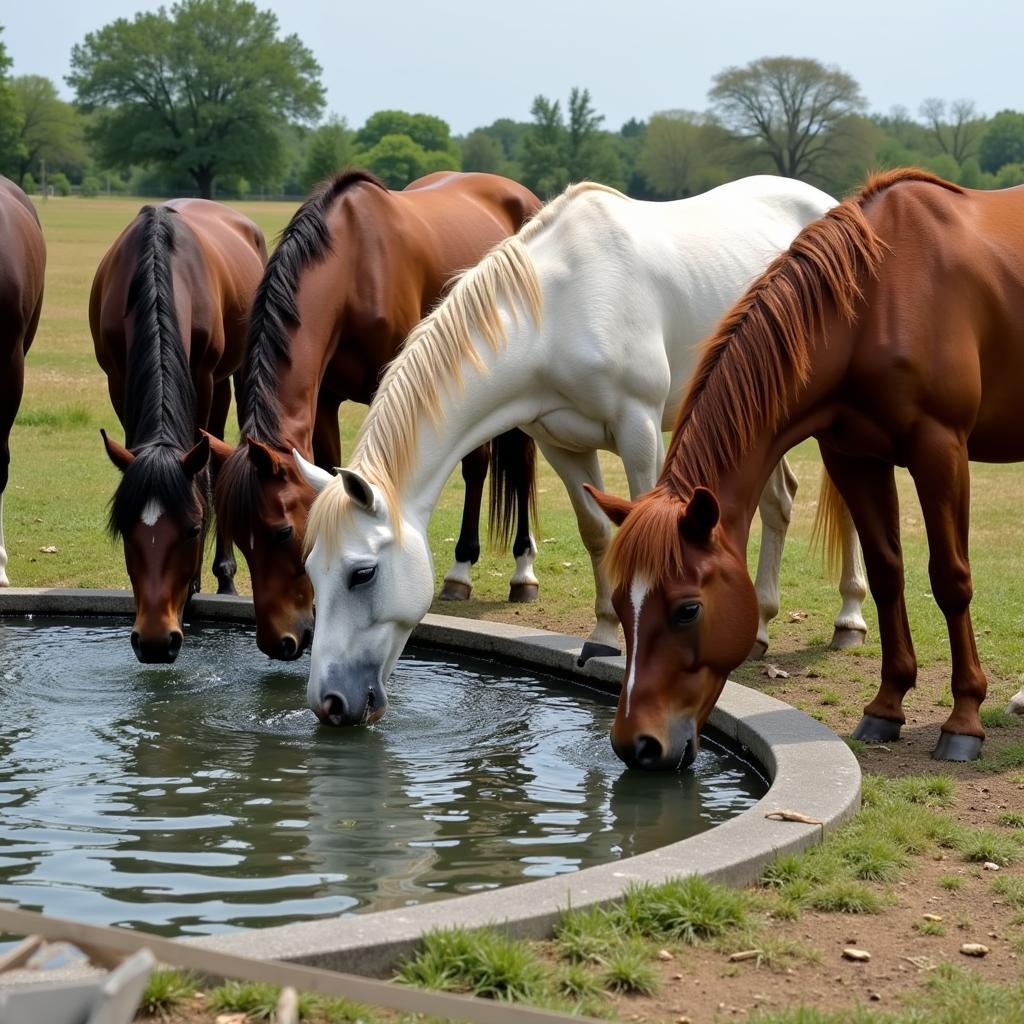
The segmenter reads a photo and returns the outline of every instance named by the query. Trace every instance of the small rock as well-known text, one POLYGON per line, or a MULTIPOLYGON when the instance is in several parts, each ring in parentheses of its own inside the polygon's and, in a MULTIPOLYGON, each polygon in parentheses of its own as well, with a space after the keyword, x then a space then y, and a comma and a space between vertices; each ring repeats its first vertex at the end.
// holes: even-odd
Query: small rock
POLYGON ((868 951, 852 947, 847 947, 842 950, 842 955, 845 959, 856 962, 866 962, 871 959, 871 955, 868 951))
POLYGON ((869 1001, 880 1002, 882 999, 881 994, 877 992, 871 992, 869 995, 869 1001))
POLYGON ((763 955, 762 949, 749 949, 735 952, 728 957, 729 962, 741 962, 757 958, 763 955))
POLYGON ((942 915, 931 913, 927 913, 923 915, 923 920, 931 922, 941 922, 943 919, 942 915))
POLYGON ((1001 866, 994 862, 988 861, 983 864, 984 870, 991 871, 999 871, 1001 866))
POLYGON ((973 957, 984 957, 990 952, 989 948, 983 944, 977 943, 963 943, 960 948, 961 954, 973 957))
POLYGON ((660 949, 657 954, 657 958, 662 961, 670 961, 674 959, 674 957, 672 953, 666 949, 660 949))
POLYGON ((54 545, 46 545, 39 548, 40 553, 51 554, 58 553, 58 547, 54 545))
POLYGON ((684 979, 684 975, 680 973, 676 973, 671 976, 672 980, 679 981, 684 979))
POLYGON ((688 1016, 683 1015, 676 1018, 676 1024, 692 1024, 692 1019, 688 1016))
POLYGON ((800 610, 794 610, 789 613, 788 621, 791 623, 796 623, 805 620, 807 617, 807 612, 800 610))
POLYGON ((789 673, 785 670, 774 664, 768 664, 762 673, 770 679, 789 679, 789 673))
POLYGON ((244 1013, 229 1013, 218 1015, 215 1019, 215 1024, 246 1024, 247 1015, 244 1013))

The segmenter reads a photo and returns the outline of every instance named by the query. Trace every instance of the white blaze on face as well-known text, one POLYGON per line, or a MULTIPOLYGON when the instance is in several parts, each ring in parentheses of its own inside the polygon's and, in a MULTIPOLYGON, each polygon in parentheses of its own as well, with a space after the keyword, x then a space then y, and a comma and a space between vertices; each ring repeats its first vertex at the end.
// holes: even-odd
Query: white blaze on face
POLYGON ((153 527, 159 519, 164 513, 162 505, 155 499, 150 499, 142 510, 141 516, 141 520, 147 527, 153 527))
POLYGON ((632 690, 635 682, 638 640, 638 625, 643 606, 650 588, 648 581, 641 576, 635 576, 630 587, 630 598, 633 612, 631 660, 626 683, 626 718, 630 713, 630 706, 632 690))

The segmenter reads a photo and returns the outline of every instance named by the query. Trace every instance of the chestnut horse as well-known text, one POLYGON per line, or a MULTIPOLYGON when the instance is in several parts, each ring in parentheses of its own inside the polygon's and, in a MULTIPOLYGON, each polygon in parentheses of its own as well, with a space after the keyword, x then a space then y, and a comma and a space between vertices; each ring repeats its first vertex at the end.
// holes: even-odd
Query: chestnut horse
MULTIPOLYGON (((140 662, 174 662, 183 642, 182 621, 188 598, 199 589, 206 526, 211 505, 208 470, 209 442, 200 427, 222 438, 230 401, 230 378, 242 361, 248 308, 267 259, 262 231, 248 218, 218 203, 197 199, 178 199, 159 206, 145 206, 107 252, 97 270, 90 299, 90 322, 97 360, 107 376, 110 400, 125 430, 126 447, 101 432, 108 456, 123 475, 112 500, 109 527, 113 536, 123 538, 126 564, 135 598, 136 616, 131 636, 132 646, 140 662)), ((219 593, 233 593, 235 565, 230 546, 218 535, 214 566, 219 593)))
POLYGON ((0 315, 0 463, 0 587, 10 586, 6 569, 8 559, 3 533, 3 496, 8 482, 10 460, 9 437, 21 401, 24 379, 24 361, 37 329, 42 303, 46 255, 45 244, 35 208, 22 190, 7 178, 0 177, 0 315))
POLYGON ((653 491, 634 502, 594 493, 602 508, 620 527, 609 556, 616 587, 614 600, 627 637, 627 671, 612 734, 614 748, 625 762, 648 768, 673 768, 693 761, 701 729, 729 674, 746 656, 757 625, 757 605, 744 558, 749 527, 763 484, 783 453, 806 438, 818 439, 827 472, 818 523, 829 539, 844 500, 863 544, 869 583, 877 607, 882 648, 881 686, 853 735, 866 741, 894 741, 905 721, 902 698, 915 681, 917 666, 907 618, 894 465, 908 467, 920 499, 929 543, 931 588, 949 628, 954 706, 932 756, 963 761, 978 756, 985 736, 978 710, 987 690, 969 615, 972 587, 968 556, 969 460, 1004 462, 1024 460, 1024 188, 972 192, 911 168, 874 175, 858 194, 810 225, 749 289, 710 337, 680 413, 663 471, 653 491))
MULTIPOLYGON (((524 187, 495 175, 442 172, 419 179, 395 193, 368 172, 352 169, 320 185, 294 214, 269 262, 252 309, 240 408, 242 443, 237 450, 213 440, 214 460, 223 465, 214 491, 219 525, 242 550, 250 568, 260 649, 270 657, 289 660, 299 657, 311 640, 313 592, 302 565, 306 514, 316 495, 301 477, 292 454, 293 448, 327 470, 341 464, 338 412, 342 400, 370 404, 383 372, 417 322, 435 305, 448 281, 517 229, 539 208, 539 201, 524 187)), ((532 600, 537 593, 528 515, 533 493, 533 442, 516 430, 496 439, 492 449, 492 531, 506 540, 516 523, 513 553, 518 561, 509 599, 532 600)), ((482 446, 462 460, 466 496, 461 533, 441 597, 460 600, 470 595, 470 568, 479 556, 478 530, 482 489, 488 466, 488 449, 482 446)))

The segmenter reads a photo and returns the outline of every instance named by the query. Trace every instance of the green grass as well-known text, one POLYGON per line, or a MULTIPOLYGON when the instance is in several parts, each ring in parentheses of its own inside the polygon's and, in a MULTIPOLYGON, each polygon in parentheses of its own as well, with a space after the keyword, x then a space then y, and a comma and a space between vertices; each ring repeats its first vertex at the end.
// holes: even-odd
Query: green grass
POLYGON ((994 752, 987 752, 975 763, 979 770, 993 772, 1003 772, 1018 768, 1024 768, 1024 741, 1015 741, 1004 745, 994 752))
POLYGON ((1015 829, 1024 829, 1024 812, 1004 812, 999 815, 997 820, 1000 825, 1015 829))
POLYGON ((1019 716, 1009 714, 1000 708, 986 708, 982 707, 980 714, 982 725, 987 729, 995 729, 1014 728, 1021 726, 1021 720, 1019 716))
POLYGON ((178 1007, 186 1000, 195 994, 199 987, 198 979, 192 973, 158 966, 151 972, 139 1006, 141 1012, 150 1015, 165 1015, 178 1007))
POLYGON ((928 920, 922 920, 914 923, 913 927, 919 934, 929 936, 942 937, 947 933, 943 922, 928 920))
POLYGON ((1011 907, 1024 910, 1024 877, 1016 876, 1000 876, 993 881, 992 889, 1011 907))
POLYGON ((992 862, 1004 867, 1018 860, 1024 852, 1020 839, 1014 835, 987 829, 970 829, 964 831, 957 845, 965 861, 977 863, 992 862))
POLYGON ((256 1020, 269 1020, 275 1011, 280 995, 280 989, 276 986, 266 983, 230 981, 208 992, 207 1003, 212 1010, 223 1013, 241 1012, 256 1020))
POLYGON ((19 411, 16 422, 18 426, 29 428, 44 428, 50 430, 55 430, 86 426, 92 421, 92 414, 89 409, 81 406, 66 406, 54 409, 22 407, 19 411))
POLYGON ((938 883, 939 887, 945 890, 954 892, 962 890, 966 884, 964 879, 960 876, 952 875, 946 875, 939 878, 938 883))
POLYGON ((696 876, 692 876, 658 885, 633 885, 617 905, 613 918, 617 927, 646 939, 693 944, 715 938, 730 930, 746 923, 750 902, 747 894, 712 883, 696 876))
POLYGON ((610 951, 605 961, 605 966, 602 976, 606 988, 613 992, 630 995, 653 995, 659 988, 658 972, 651 962, 648 947, 639 943, 624 943, 610 951))

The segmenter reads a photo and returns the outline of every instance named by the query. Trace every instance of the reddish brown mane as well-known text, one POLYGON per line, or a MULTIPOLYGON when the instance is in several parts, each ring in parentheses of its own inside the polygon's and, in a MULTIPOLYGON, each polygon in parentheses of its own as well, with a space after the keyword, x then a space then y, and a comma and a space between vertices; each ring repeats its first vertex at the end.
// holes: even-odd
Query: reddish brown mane
POLYGON ((917 168, 903 168, 872 175, 861 190, 803 229, 786 252, 777 257, 724 318, 702 347, 702 354, 679 413, 658 486, 637 502, 619 531, 608 554, 609 569, 617 584, 640 574, 652 585, 683 568, 678 518, 695 486, 715 488, 721 468, 737 464, 762 434, 775 428, 786 413, 786 399, 794 380, 802 387, 810 370, 810 342, 833 307, 845 321, 854 322, 863 278, 876 276, 888 250, 867 221, 862 208, 873 196, 904 181, 927 182, 959 193, 964 190, 917 168))

